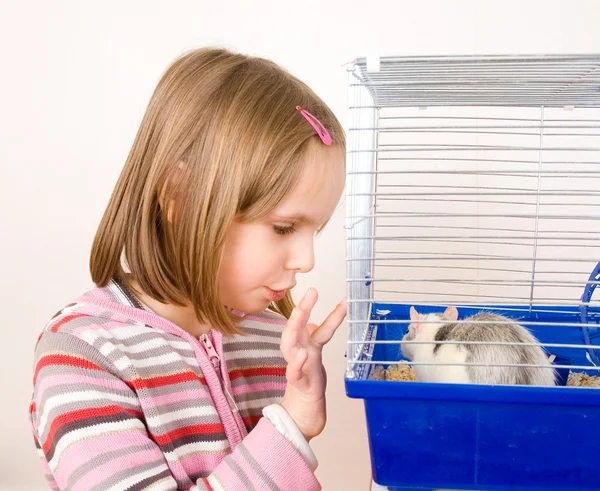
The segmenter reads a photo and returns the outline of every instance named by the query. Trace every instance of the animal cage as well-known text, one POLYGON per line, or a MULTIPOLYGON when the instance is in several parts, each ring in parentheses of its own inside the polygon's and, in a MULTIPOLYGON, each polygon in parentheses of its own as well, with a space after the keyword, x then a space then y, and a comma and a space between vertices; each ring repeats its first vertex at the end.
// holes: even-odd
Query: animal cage
POLYGON ((349 114, 346 197, 348 324, 346 391, 349 397, 364 399, 374 482, 392 489, 529 490, 600 490, 600 470, 595 457, 600 436, 600 388, 571 387, 571 379, 599 376, 600 306, 593 294, 600 278, 600 56, 383 57, 372 64, 358 58, 349 69, 349 114), (400 349, 410 324, 410 306, 423 313, 442 312, 449 305, 457 306, 460 320, 481 311, 499 313, 525 327, 536 337, 557 372, 557 387, 373 380, 374 372, 407 365, 400 349))

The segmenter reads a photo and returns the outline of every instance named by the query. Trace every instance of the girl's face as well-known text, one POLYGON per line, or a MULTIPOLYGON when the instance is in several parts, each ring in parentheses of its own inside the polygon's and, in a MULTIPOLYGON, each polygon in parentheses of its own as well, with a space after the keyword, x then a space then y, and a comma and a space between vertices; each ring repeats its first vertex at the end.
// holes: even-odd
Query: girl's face
POLYGON ((306 273, 314 268, 314 238, 319 229, 330 219, 340 198, 344 185, 344 156, 341 148, 335 146, 327 147, 318 142, 311 142, 304 157, 303 170, 298 183, 271 214, 258 221, 246 223, 234 222, 226 238, 220 272, 220 296, 224 305, 245 313, 262 312, 273 302, 281 300, 286 292, 296 285, 296 273, 306 273))

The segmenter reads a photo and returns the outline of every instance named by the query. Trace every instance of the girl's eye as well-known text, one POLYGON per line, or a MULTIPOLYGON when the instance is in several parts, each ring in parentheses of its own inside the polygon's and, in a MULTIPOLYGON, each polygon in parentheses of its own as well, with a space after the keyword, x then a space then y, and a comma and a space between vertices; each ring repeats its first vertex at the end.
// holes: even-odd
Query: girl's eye
POLYGON ((286 226, 278 225, 274 225, 273 227, 276 234, 281 235, 287 235, 292 233, 296 230, 295 229, 293 225, 286 226))

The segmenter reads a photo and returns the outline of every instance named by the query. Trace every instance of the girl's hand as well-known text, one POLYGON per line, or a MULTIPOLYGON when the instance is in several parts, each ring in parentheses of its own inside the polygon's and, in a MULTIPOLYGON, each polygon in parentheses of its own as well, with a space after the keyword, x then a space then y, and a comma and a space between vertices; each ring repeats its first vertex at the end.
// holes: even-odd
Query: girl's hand
POLYGON ((325 399, 326 377, 324 368, 322 364, 322 349, 329 341, 346 316, 346 304, 345 299, 334 309, 320 326, 308 323, 311 311, 319 297, 316 289, 310 288, 293 311, 283 331, 281 341, 281 351, 288 365, 286 370, 287 386, 281 405, 288 413, 308 441, 322 432, 326 421, 326 403, 325 399))

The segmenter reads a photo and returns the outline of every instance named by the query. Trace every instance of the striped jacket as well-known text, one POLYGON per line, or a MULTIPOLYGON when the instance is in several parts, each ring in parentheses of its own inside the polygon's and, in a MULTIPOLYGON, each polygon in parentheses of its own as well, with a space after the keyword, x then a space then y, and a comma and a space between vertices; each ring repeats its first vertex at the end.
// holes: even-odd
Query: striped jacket
POLYGON ((269 420, 261 417, 263 407, 280 401, 285 388, 285 363, 279 349, 280 334, 285 321, 281 316, 268 312, 245 316, 240 324, 247 335, 226 339, 216 329, 200 340, 142 306, 120 284, 113 282, 106 287, 94 289, 60 311, 44 329, 36 345, 33 396, 29 411, 34 437, 51 488, 58 490, 240 490, 319 490, 320 486, 305 458, 269 420))

